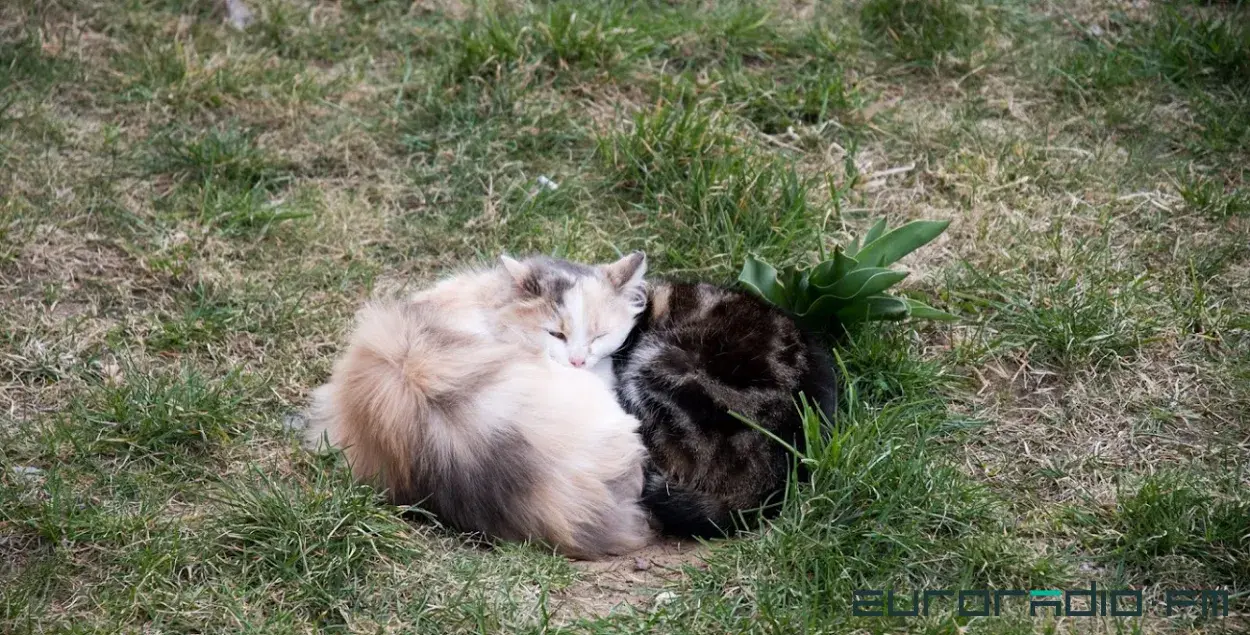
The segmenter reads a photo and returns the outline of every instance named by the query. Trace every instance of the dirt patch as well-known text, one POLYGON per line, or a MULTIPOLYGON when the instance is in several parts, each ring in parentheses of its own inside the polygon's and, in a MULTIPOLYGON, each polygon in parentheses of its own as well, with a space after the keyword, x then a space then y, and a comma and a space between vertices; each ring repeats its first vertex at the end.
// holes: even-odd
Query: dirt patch
POLYGON ((633 553, 621 557, 591 562, 578 562, 573 564, 582 574, 575 584, 552 594, 553 619, 564 622, 637 611, 645 611, 673 596, 665 596, 664 588, 684 580, 690 567, 700 569, 707 567, 703 559, 708 551, 706 546, 691 540, 666 539, 633 553))

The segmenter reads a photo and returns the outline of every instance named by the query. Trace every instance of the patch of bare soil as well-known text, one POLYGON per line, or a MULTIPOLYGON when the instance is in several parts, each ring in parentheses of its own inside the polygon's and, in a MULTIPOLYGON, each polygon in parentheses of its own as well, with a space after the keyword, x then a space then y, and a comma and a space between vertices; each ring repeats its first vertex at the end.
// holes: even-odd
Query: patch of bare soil
POLYGON ((562 623, 584 618, 594 618, 624 612, 645 611, 668 600, 663 587, 680 582, 686 577, 688 567, 700 569, 707 567, 703 559, 708 550, 705 546, 694 540, 664 539, 634 553, 606 560, 573 563, 583 573, 575 584, 552 594, 551 602, 553 617, 562 623))

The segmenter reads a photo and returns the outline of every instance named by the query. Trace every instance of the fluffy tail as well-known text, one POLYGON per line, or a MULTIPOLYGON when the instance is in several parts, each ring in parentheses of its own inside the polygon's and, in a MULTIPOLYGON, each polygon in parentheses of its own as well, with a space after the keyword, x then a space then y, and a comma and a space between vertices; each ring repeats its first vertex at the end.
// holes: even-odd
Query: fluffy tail
POLYGON ((318 443, 323 437, 345 451, 357 478, 374 481, 388 489, 395 502, 408 503, 413 469, 420 458, 419 448, 425 444, 431 410, 461 402, 498 366, 486 358, 495 352, 470 336, 447 329, 436 321, 429 307, 407 303, 368 305, 357 314, 357 325, 347 351, 335 367, 331 382, 316 393, 307 442, 318 443))

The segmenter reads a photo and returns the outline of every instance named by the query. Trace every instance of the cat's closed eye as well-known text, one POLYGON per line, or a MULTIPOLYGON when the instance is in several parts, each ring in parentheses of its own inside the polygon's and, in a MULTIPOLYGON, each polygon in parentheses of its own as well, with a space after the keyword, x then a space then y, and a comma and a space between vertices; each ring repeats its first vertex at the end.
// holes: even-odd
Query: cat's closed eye
POLYGON ((561 341, 566 341, 566 337, 564 333, 551 330, 547 330, 548 334, 557 339, 561 341))

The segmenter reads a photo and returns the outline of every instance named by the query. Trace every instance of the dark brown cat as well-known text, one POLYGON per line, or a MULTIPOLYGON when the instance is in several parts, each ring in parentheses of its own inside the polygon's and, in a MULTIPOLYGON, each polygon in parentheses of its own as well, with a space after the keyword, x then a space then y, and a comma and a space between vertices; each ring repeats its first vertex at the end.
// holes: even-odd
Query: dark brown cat
POLYGON ((785 313, 750 294, 705 283, 652 282, 647 306, 629 339, 612 357, 618 397, 626 411, 638 418, 649 458, 643 501, 668 534, 714 536, 733 533, 742 512, 776 505, 784 492, 794 457, 779 443, 730 414, 733 410, 795 447, 803 448, 802 416, 796 403, 801 392, 831 420, 837 405, 836 381, 829 352, 785 313))

